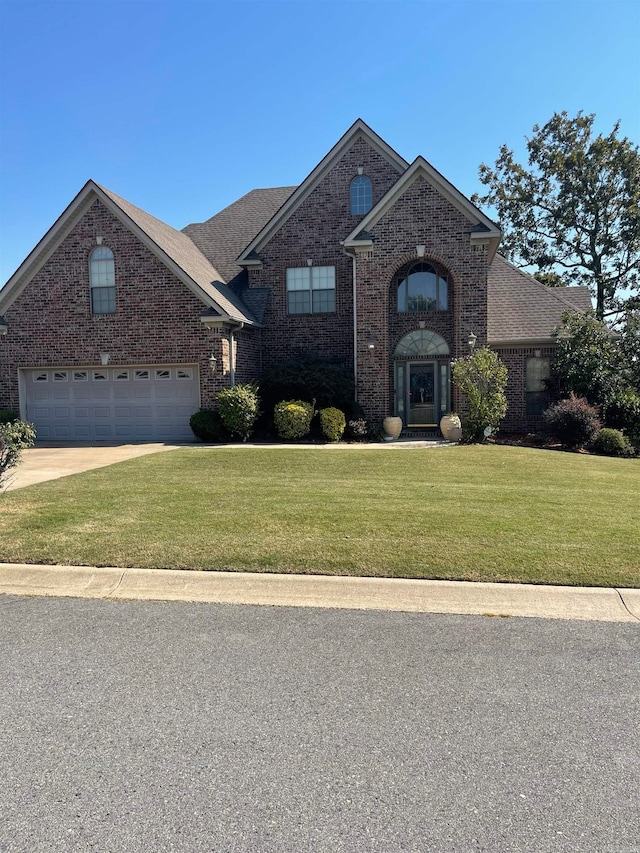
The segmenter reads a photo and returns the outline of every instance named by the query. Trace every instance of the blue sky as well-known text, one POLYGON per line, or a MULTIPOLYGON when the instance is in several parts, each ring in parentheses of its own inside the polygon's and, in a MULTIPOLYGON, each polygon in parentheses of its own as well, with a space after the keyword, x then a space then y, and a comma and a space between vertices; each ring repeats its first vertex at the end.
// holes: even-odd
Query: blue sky
POLYGON ((5 282, 90 177, 177 228, 207 218, 252 188, 299 183, 358 116, 362 118, 408 161, 421 154, 468 196, 480 188, 477 175, 480 162, 493 163, 503 142, 523 154, 526 135, 557 111, 597 113, 597 130, 607 132, 619 118, 624 136, 640 141, 640 2, 536 0, 433 2, 426 0, 314 0, 236 0, 232 3, 200 0, 46 0, 0 0, 0 284, 5 282))

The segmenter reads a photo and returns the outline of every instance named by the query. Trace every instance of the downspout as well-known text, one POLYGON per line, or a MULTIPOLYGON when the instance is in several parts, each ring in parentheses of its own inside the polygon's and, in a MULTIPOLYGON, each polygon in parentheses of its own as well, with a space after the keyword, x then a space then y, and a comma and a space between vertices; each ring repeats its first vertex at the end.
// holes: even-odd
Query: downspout
POLYGON ((237 327, 230 327, 229 334, 229 364, 230 382, 232 387, 235 386, 235 374, 234 351, 234 345, 235 341, 234 336, 234 330, 244 328, 244 324, 242 321, 237 327))
POLYGON ((358 402, 358 374, 357 343, 357 298, 356 275, 356 253, 354 250, 352 257, 352 289, 353 311, 353 367, 355 390, 355 402, 358 402))

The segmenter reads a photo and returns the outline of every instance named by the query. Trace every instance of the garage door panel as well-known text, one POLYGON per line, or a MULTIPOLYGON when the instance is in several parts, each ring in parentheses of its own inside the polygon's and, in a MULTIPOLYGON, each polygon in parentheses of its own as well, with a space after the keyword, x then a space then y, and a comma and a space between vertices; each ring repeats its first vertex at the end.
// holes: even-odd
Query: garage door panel
POLYGON ((151 367, 143 366, 100 370, 91 368, 65 368, 30 370, 23 371, 24 381, 22 386, 26 399, 27 418, 35 422, 39 439, 78 440, 106 439, 133 440, 189 440, 193 438, 189 425, 189 418, 199 407, 199 389, 198 370, 193 367, 151 367))

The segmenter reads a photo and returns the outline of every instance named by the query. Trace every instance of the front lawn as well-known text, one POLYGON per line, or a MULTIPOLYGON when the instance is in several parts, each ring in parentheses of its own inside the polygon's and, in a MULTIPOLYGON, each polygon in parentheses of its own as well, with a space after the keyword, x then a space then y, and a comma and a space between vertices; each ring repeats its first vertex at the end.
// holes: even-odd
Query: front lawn
POLYGON ((285 572, 591 585, 640 586, 640 461, 488 445, 433 449, 319 449, 187 448, 145 457, 0 495, 0 561, 271 572, 285 572))

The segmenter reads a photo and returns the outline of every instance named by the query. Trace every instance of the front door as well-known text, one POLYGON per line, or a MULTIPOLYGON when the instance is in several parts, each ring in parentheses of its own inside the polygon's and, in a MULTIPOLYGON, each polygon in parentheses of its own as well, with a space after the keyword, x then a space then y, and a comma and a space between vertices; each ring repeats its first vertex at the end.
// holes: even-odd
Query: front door
POLYGON ((408 362, 406 366, 407 374, 406 380, 407 402, 406 410, 408 415, 407 426, 431 426, 437 423, 436 417, 439 410, 438 398, 436 362, 408 362))

